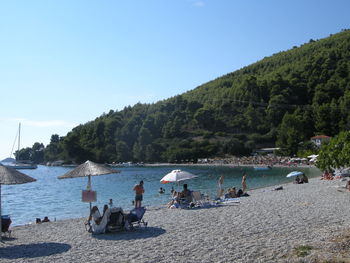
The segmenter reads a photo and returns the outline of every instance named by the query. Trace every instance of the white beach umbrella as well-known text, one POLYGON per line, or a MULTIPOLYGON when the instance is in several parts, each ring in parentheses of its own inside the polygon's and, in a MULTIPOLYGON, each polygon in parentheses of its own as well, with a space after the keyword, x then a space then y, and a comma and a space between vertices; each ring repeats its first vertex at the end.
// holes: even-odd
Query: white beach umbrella
POLYGON ((16 170, 15 169, 6 167, 0 164, 0 242, 1 240, 1 230, 2 226, 1 217, 1 184, 11 185, 14 184, 22 184, 36 181, 37 180, 16 170))
POLYGON ((174 182, 179 182, 185 180, 191 179, 197 177, 197 176, 185 171, 179 170, 174 170, 164 176, 160 181, 163 184, 174 182))
POLYGON ((287 178, 301 175, 304 173, 299 171, 298 171, 294 171, 290 173, 286 176, 287 178))

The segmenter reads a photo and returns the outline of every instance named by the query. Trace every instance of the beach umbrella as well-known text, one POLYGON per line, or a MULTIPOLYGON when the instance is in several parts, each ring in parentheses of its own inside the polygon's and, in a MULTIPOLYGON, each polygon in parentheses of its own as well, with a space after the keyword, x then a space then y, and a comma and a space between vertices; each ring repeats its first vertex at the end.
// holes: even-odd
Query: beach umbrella
POLYGON ((294 171, 290 173, 286 176, 287 178, 301 175, 304 173, 299 171, 298 171, 294 171))
POLYGON ((15 169, 6 167, 2 165, 0 165, 0 241, 1 239, 1 229, 2 225, 1 218, 1 185, 3 184, 7 185, 16 184, 22 184, 36 181, 37 180, 16 170, 15 169))
POLYGON ((191 179, 197 177, 197 176, 185 171, 179 170, 174 170, 164 176, 160 181, 163 184, 174 182, 179 182, 185 180, 191 179))
MULTIPOLYGON (((110 174, 120 173, 120 171, 112 169, 101 164, 95 163, 91 161, 87 160, 86 162, 78 166, 72 170, 63 175, 58 177, 58 179, 63 179, 81 177, 88 177, 88 181, 87 188, 88 191, 91 191, 91 176, 97 176, 101 175, 110 174)), ((90 203, 90 212, 91 210, 91 201, 90 203)))
POLYGON ((120 173, 120 171, 112 169, 101 164, 95 163, 89 160, 84 163, 78 166, 72 170, 63 175, 58 177, 58 179, 74 178, 79 177, 88 177, 88 182, 87 189, 90 190, 91 188, 91 176, 96 176, 103 175, 107 174, 120 173))

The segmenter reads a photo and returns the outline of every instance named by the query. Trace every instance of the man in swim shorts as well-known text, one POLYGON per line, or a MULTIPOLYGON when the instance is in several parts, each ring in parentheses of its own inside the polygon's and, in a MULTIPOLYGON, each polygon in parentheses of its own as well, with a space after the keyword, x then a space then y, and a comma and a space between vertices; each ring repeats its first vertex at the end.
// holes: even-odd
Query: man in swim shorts
POLYGON ((143 199, 144 188, 143 186, 144 182, 142 180, 138 183, 140 184, 136 184, 133 189, 134 190, 136 195, 135 196, 135 208, 141 207, 141 202, 143 199))

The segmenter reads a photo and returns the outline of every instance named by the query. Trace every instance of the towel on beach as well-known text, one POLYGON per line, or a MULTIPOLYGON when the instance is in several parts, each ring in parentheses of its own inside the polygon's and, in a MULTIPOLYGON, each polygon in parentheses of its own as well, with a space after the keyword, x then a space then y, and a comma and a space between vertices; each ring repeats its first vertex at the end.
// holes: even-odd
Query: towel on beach
POLYGON ((226 199, 221 199, 220 202, 225 204, 230 203, 240 203, 240 198, 224 198, 226 199))

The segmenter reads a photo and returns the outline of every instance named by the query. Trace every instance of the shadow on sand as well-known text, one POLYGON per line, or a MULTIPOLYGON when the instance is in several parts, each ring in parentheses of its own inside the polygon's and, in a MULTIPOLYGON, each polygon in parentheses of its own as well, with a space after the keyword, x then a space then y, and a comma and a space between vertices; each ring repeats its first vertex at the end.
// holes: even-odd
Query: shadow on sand
POLYGON ((104 240, 125 240, 144 239, 154 237, 156 237, 165 233, 166 232, 164 229, 155 227, 146 227, 144 228, 138 228, 134 230, 130 231, 126 231, 120 232, 101 234, 97 235, 92 235, 93 238, 104 240))
POLYGON ((36 244, 27 244, 11 246, 4 247, 0 247, 0 258, 14 259, 25 258, 33 258, 53 255, 54 254, 62 253, 68 251, 71 247, 71 246, 67 244, 57 243, 38 243, 36 244))

